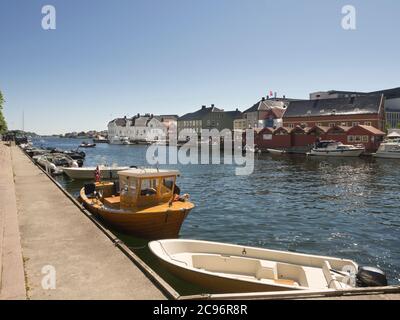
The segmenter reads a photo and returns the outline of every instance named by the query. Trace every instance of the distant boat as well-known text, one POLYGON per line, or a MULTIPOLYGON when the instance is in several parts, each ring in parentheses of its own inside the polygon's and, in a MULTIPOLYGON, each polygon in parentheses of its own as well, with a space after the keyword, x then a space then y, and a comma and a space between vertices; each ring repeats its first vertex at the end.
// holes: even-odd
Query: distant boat
POLYGON ((81 143, 79 147, 82 148, 92 148, 96 146, 96 145, 97 144, 93 143, 86 142, 85 141, 81 143))
POLYGON ((159 240, 150 242, 149 247, 151 251, 170 272, 184 280, 217 293, 265 292, 270 291, 315 290, 337 290, 353 288, 358 284, 362 286, 387 286, 387 280, 385 274, 379 269, 364 267, 359 268, 357 264, 351 260, 322 256, 281 251, 230 244, 195 240, 174 239, 172 240, 159 240), (348 280, 354 278, 353 282, 348 280))
POLYGON ((345 145, 342 143, 337 141, 333 141, 319 141, 316 145, 307 155, 316 156, 320 156, 343 157, 359 157, 365 150, 365 148, 352 145, 345 145))
POLYGON ((99 135, 100 136, 96 136, 98 137, 92 139, 93 143, 109 143, 109 140, 108 139, 104 137, 99 135))
POLYGON ((287 151, 283 150, 273 149, 267 149, 268 152, 274 155, 278 155, 287 154, 287 151))
POLYGON ((390 138, 388 135, 388 139, 381 143, 378 150, 377 151, 373 156, 377 158, 379 158, 400 159, 400 135, 396 136, 392 135, 390 138))
POLYGON ((109 141, 110 144, 121 145, 129 145, 130 143, 129 138, 125 136, 113 136, 109 141))
MULTIPOLYGON (((96 167, 82 167, 80 168, 68 168, 64 169, 64 173, 69 177, 76 180, 84 179, 88 180, 93 179, 94 181, 96 167)), ((99 166, 100 176, 103 179, 117 179, 118 177, 118 172, 120 171, 129 169, 129 167, 125 166, 118 167, 118 166, 113 167, 105 166, 101 166, 103 165, 99 166)))

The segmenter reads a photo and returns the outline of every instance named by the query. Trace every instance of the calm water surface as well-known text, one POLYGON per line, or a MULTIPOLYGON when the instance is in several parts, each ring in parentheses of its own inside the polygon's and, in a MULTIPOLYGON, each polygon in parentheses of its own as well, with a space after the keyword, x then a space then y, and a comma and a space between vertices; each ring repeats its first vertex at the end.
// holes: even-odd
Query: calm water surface
MULTIPOLYGON (((314 254, 327 255, 353 259, 361 265, 369 265, 381 267, 388 275, 390 284, 400 284, 400 160, 374 159, 364 158, 320 159, 301 156, 279 156, 261 155, 256 157, 254 174, 247 176, 237 177, 233 165, 175 165, 169 167, 179 169, 182 175, 178 183, 183 193, 189 193, 196 206, 185 221, 180 234, 181 238, 200 239, 314 254)), ((110 164, 148 166, 145 158, 146 146, 126 146, 99 144, 95 148, 83 150, 87 153, 85 165, 110 164)), ((157 271, 157 265, 146 247, 146 242, 126 236, 119 236, 157 271)), ((82 140, 70 139, 48 138, 34 141, 35 145, 53 146, 69 150, 77 147, 82 140)), ((163 273, 164 277, 176 287, 181 294, 188 294, 202 291, 181 282, 170 275, 163 273)), ((83 184, 60 176, 59 181, 71 193, 76 195, 83 184)))

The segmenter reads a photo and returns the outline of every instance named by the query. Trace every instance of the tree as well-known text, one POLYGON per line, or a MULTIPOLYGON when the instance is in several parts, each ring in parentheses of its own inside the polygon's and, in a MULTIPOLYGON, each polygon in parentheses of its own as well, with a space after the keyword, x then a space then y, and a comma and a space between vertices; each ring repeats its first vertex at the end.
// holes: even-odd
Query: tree
POLYGON ((7 130, 7 124, 3 115, 3 107, 4 99, 2 94, 0 90, 0 134, 4 134, 7 130))

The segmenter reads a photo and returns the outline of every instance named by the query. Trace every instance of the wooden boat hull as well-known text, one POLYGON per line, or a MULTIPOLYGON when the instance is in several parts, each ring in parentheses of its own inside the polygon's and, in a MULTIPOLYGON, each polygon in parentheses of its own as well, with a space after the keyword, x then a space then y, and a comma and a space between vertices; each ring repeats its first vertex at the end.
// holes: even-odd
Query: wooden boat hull
POLYGON ((95 200, 93 201, 85 196, 83 191, 81 191, 81 199, 85 208, 92 213, 99 217, 108 225, 114 229, 123 233, 146 239, 156 239, 177 238, 182 225, 185 219, 194 207, 193 203, 187 202, 174 202, 170 208, 167 204, 135 212, 131 212, 107 208, 103 207, 102 204, 95 200))

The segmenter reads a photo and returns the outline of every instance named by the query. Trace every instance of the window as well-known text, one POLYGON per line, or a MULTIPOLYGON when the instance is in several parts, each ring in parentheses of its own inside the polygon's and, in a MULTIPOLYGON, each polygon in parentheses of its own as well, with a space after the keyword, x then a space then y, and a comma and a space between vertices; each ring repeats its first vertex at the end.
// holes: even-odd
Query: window
POLYGON ((369 141, 369 136, 362 136, 362 142, 364 143, 368 143, 369 141))
POLYGON ((263 136, 263 140, 272 140, 272 134, 264 134, 263 136))
POLYGON ((315 125, 319 126, 323 126, 323 124, 322 123, 318 123, 315 125))
POLYGON ((290 128, 294 128, 295 127, 294 124, 290 123, 292 124, 288 124, 289 129, 290 128))
POLYGON ((352 122, 352 126, 355 127, 353 126, 358 126, 359 124, 359 122, 352 122))
POLYGON ((355 136, 355 141, 354 142, 358 143, 362 142, 362 137, 360 136, 355 136))
POLYGON ((329 123, 329 127, 335 127, 336 124, 334 123, 329 123))
POLYGON ((175 177, 168 177, 162 179, 161 192, 161 196, 163 197, 167 197, 172 196, 172 190, 174 186, 175 181, 175 177))
POLYGON ((143 179, 141 182, 141 188, 140 195, 146 197, 155 196, 157 193, 158 183, 158 179, 143 179))
POLYGON ((354 140, 354 136, 350 136, 352 135, 348 136, 348 141, 349 143, 353 143, 355 139, 354 140))
POLYGON ((372 126, 372 123, 368 121, 363 123, 365 124, 364 125, 368 126, 372 126))

